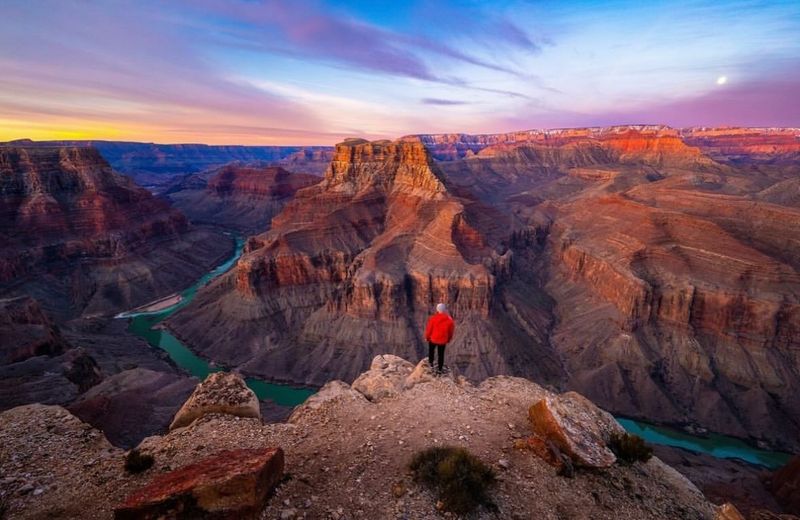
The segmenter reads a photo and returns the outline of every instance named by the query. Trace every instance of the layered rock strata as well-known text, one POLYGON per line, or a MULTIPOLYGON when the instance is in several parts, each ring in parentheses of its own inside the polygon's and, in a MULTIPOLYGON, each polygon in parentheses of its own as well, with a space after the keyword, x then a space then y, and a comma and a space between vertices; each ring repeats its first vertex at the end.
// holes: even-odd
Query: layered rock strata
POLYGON ((0 146, 0 246, 0 294, 34 294, 39 302, 56 317, 70 317, 81 314, 108 314, 143 303, 187 285, 202 274, 208 266, 230 251, 230 241, 208 231, 191 229, 184 216, 125 177, 114 172, 95 148, 17 147, 0 146))
POLYGON ((389 349, 402 356, 417 357, 423 350, 421 331, 435 303, 445 301, 459 321, 454 342, 458 355, 451 358, 452 365, 463 365, 466 376, 478 378, 494 373, 522 373, 552 380, 560 370, 543 340, 547 324, 539 309, 520 309, 522 300, 537 290, 511 277, 510 219, 470 199, 451 194, 423 144, 415 138, 392 142, 352 140, 339 144, 323 182, 297 192, 295 199, 273 220, 270 232, 249 239, 245 253, 233 271, 199 293, 194 303, 168 320, 169 328, 205 355, 258 375, 320 385, 334 377, 350 379, 367 367, 375 353, 389 349), (226 322, 225 330, 207 328, 213 322, 226 322))
POLYGON ((209 223, 252 233, 261 232, 269 228, 271 220, 292 198, 299 189, 315 184, 321 180, 318 176, 301 173, 292 173, 280 167, 257 167, 234 164, 223 167, 216 171, 207 182, 196 176, 198 182, 183 180, 181 185, 169 190, 167 194, 177 207, 194 222, 209 223))
MULTIPOLYGON (((661 127, 614 127, 603 129, 576 129, 489 136, 424 136, 380 143, 349 141, 338 146, 324 182, 305 190, 274 219, 272 231, 249 240, 248 252, 231 275, 203 292, 194 305, 176 316, 169 325, 201 353, 264 376, 320 385, 333 377, 352 379, 382 344, 403 356, 423 355, 420 333, 430 307, 440 299, 449 303, 459 325, 448 355, 462 374, 477 379, 498 373, 520 374, 574 388, 615 413, 680 425, 691 425, 796 450, 800 429, 798 331, 800 219, 787 183, 797 182, 794 166, 716 162, 690 141, 687 132, 661 127), (480 145, 467 158, 434 163, 429 157, 454 158, 447 146, 480 145), (215 334, 208 323, 234 323, 232 335, 215 334)), ((787 139, 787 131, 754 133, 787 139)))

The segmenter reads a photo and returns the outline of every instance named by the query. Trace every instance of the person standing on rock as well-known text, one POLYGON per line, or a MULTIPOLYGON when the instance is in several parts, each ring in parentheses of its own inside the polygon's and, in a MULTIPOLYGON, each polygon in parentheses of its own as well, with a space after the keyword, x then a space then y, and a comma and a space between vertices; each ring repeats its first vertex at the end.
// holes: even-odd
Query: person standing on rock
POLYGON ((442 374, 444 366, 444 357, 445 347, 452 339, 455 327, 454 321, 447 311, 447 306, 443 303, 439 303, 436 307, 437 312, 429 318, 425 331, 425 338, 429 345, 429 353, 428 358, 431 368, 433 368, 434 358, 434 352, 438 350, 438 366, 437 373, 442 374))

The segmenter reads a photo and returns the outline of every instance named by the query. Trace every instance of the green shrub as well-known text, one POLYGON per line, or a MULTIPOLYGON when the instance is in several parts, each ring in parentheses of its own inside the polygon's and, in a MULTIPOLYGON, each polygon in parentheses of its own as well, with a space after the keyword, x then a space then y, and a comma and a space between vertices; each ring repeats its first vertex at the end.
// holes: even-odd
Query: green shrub
POLYGON ((495 473, 489 466, 463 448, 446 446, 429 448, 416 454, 409 465, 415 480, 437 491, 445 509, 457 514, 467 514, 482 505, 495 508, 489 496, 489 489, 496 481, 495 473))
POLYGON ((645 462, 650 459, 653 453, 653 449, 640 437, 634 434, 622 433, 612 433, 608 446, 616 456, 618 460, 621 464, 628 465, 638 461, 645 462))
POLYGON ((154 463, 154 457, 151 455, 142 453, 137 449, 133 449, 126 455, 125 462, 125 470, 131 473, 140 473, 152 467, 154 463))

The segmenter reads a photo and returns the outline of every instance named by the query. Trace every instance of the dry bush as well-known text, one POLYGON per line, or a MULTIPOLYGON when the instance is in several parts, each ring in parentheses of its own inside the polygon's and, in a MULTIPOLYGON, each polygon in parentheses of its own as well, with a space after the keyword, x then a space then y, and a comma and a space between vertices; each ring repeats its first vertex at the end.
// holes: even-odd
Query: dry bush
POLYGON ((482 505, 491 508, 495 507, 490 498, 489 491, 496 481, 495 473, 489 466, 463 448, 446 446, 429 448, 416 454, 409 465, 415 480, 437 491, 445 510, 458 514, 467 514, 482 505))

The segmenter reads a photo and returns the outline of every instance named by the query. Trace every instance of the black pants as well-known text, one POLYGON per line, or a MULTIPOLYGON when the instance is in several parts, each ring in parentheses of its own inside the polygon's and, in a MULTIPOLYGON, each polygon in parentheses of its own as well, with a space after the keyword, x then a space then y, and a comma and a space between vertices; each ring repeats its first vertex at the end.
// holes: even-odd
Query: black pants
POLYGON ((443 370, 445 345, 441 344, 436 344, 429 341, 429 350, 428 359, 430 364, 433 365, 434 359, 434 351, 438 349, 438 369, 440 372, 443 370))

